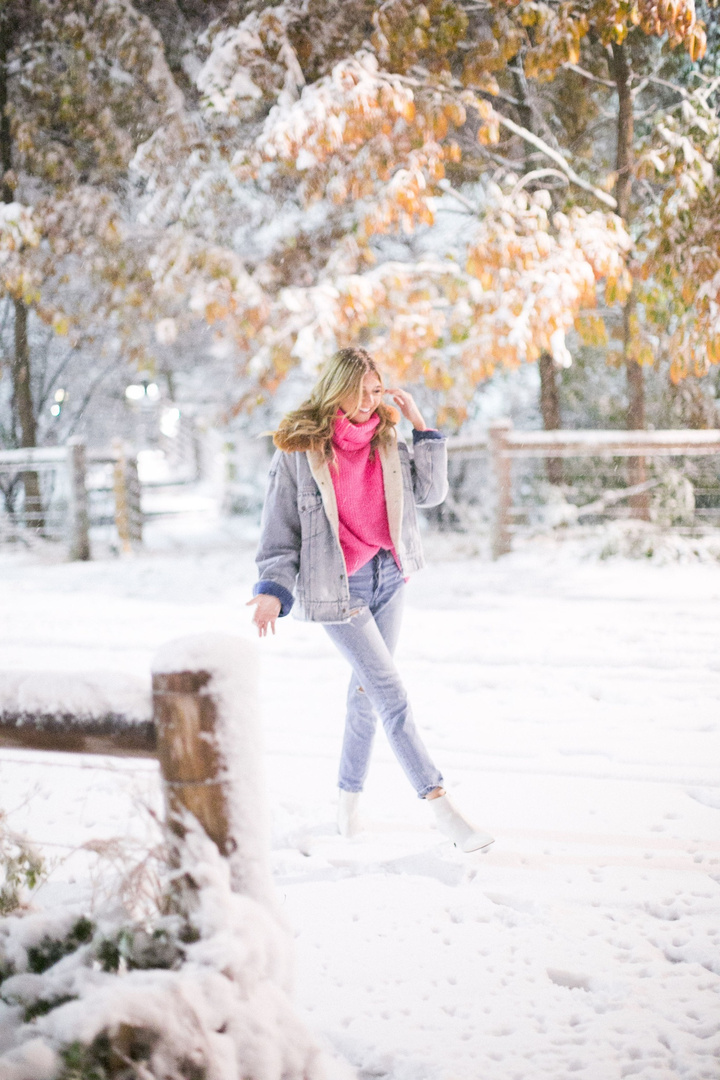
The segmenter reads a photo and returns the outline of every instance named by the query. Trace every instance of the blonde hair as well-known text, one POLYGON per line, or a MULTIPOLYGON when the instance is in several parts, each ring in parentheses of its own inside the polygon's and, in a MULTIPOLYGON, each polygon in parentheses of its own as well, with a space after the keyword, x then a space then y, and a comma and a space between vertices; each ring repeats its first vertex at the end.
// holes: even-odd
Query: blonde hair
MULTIPOLYGON (((273 436, 276 447, 286 452, 320 450, 326 460, 333 460, 332 438, 340 402, 351 396, 355 395, 360 405, 363 379, 368 374, 374 374, 382 382, 382 377, 372 357, 362 348, 344 348, 335 354, 324 366, 309 398, 283 418, 273 436)), ((397 412, 390 406, 380 402, 376 410, 379 420, 371 442, 371 450, 373 454, 379 444, 392 440, 392 432, 399 418, 397 412)))

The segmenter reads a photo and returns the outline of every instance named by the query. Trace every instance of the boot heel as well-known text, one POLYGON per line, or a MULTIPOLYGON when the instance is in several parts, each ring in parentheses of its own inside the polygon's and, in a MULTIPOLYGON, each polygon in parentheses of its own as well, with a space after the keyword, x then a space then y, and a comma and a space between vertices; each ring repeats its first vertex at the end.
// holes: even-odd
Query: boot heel
POLYGON ((470 852, 487 848, 494 842, 494 838, 473 824, 460 813, 446 794, 431 800, 427 800, 434 816, 436 827, 458 847, 465 852, 470 852))

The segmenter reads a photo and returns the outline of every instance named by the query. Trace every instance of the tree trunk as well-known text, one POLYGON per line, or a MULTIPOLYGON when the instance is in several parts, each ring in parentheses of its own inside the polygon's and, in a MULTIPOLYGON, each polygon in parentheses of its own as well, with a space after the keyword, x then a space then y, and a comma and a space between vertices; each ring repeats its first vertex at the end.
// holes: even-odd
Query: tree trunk
MULTIPOLYGON (((21 297, 14 297, 14 356, 12 366, 13 389, 12 394, 13 407, 20 432, 20 447, 35 447, 37 440, 37 424, 32 398, 30 356, 28 334, 28 306, 21 297)), ((14 201, 14 186, 12 170, 12 134, 8 112, 7 62, 9 47, 10 26, 6 12, 0 12, 0 164, 2 168, 0 186, 3 203, 8 204, 14 201)), ((44 525, 39 478, 37 472, 24 472, 23 477, 25 496, 25 520, 27 525, 40 530, 44 525)))
MULTIPOLYGON (((550 353, 543 352, 538 361, 540 380, 540 407, 544 430, 556 430, 561 428, 561 423, 557 369, 550 353)), ((522 125, 532 132, 535 128, 535 116, 529 96, 530 92, 522 65, 523 60, 522 55, 516 60, 516 65, 512 70, 515 89, 519 103, 517 109, 522 125)), ((548 458, 545 462, 547 479, 552 484, 561 484, 563 480, 563 464, 560 458, 548 458)), ((527 144, 523 144, 524 148, 526 168, 529 168, 527 144)))
MULTIPOLYGON (((630 219, 630 203, 632 180, 634 128, 633 105, 631 91, 631 72, 626 45, 614 43, 612 47, 613 65, 613 77, 618 91, 618 109, 616 166, 617 176, 615 191, 618 213, 628 226, 630 219)), ((632 319, 635 309, 634 289, 627 300, 623 310, 623 349, 628 391, 628 408, 626 418, 627 429, 640 429, 645 427, 645 404, 644 381, 642 369, 632 354, 632 319)), ((630 487, 646 482, 646 465, 644 457, 628 459, 628 480, 630 487)), ((645 491, 629 498, 629 504, 637 517, 649 520, 649 497, 645 491)))
POLYGON ((615 188, 615 197, 617 201, 617 212, 627 224, 629 218, 629 208, 632 185, 632 177, 634 125, 631 90, 631 72, 625 47, 621 44, 612 44, 613 60, 613 73, 618 95, 618 112, 616 166, 617 176, 615 188))
MULTIPOLYGON (((543 352, 538 360, 540 379, 540 404, 544 430, 557 430, 561 428, 558 379, 558 372, 552 356, 548 352, 543 352)), ((545 465, 548 479, 550 483, 558 485, 563 483, 563 463, 561 458, 547 458, 545 465)))
POLYGON ((4 11, 0 11, 0 163, 2 168, 1 187, 2 200, 5 204, 13 201, 14 195, 12 180, 12 137, 8 107, 7 66, 7 57, 9 46, 10 29, 8 23, 8 14, 4 11))
POLYGON ((14 402, 20 429, 20 447, 34 447, 36 443, 36 422, 31 395, 29 349, 27 328, 28 316, 28 306, 20 299, 15 299, 14 304, 14 361, 13 368, 14 402))
POLYGON ((628 392, 627 428, 631 430, 641 429, 645 428, 645 402, 643 373, 641 365, 628 354, 631 344, 631 321, 635 307, 634 296, 632 293, 626 302, 623 312, 623 341, 626 352, 626 364, 628 392))
MULTIPOLYGON (((29 347, 27 330, 28 306, 20 299, 14 299, 14 360, 12 369, 13 375, 13 401, 20 430, 20 444, 23 448, 36 446, 36 421, 31 392, 29 347)), ((38 472, 23 472, 23 479, 25 495, 25 522, 30 528, 41 529, 44 524, 38 472)))

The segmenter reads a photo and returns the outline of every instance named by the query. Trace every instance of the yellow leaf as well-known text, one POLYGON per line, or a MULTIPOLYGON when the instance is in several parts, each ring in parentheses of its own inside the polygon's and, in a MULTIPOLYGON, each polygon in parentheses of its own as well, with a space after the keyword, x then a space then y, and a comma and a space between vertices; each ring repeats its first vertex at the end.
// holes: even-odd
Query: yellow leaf
POLYGON ((707 42, 704 29, 700 25, 696 25, 687 45, 688 52, 693 63, 704 56, 707 42))
POLYGON ((591 346, 602 346, 606 345, 608 340, 607 329, 603 320, 600 316, 586 314, 578 317, 575 321, 575 328, 584 344, 591 346))

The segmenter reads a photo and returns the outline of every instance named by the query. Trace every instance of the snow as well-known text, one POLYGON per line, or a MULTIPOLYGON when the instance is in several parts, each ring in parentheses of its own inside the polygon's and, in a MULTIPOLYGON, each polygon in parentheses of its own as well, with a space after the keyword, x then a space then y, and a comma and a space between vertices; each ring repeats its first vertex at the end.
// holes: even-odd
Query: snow
POLYGON ((0 208, 0 264, 6 261, 9 253, 17 251, 26 245, 36 247, 39 243, 39 236, 31 208, 16 202, 2 204, 0 208))
POLYGON ((217 734, 228 782, 225 789, 228 802, 230 833, 238 846, 230 859, 234 885, 242 892, 266 904, 272 904, 272 888, 267 865, 267 854, 270 838, 266 806, 262 748, 257 701, 257 657, 255 648, 247 641, 229 634, 205 633, 175 639, 163 645, 153 658, 152 669, 155 674, 186 671, 207 671, 212 677, 204 692, 211 696, 216 705, 217 734))
MULTIPOLYGON (((716 1078, 720 1053, 720 806, 718 697, 720 693, 720 572, 715 562, 664 563, 588 556, 599 547, 535 538, 495 564, 467 553, 485 542, 426 535, 430 566, 411 581, 398 655, 425 738, 459 807, 498 838, 487 854, 461 855, 435 832, 380 735, 363 801, 366 830, 352 842, 334 835, 335 781, 347 671, 320 627, 283 619, 276 635, 256 644, 267 795, 273 822, 271 862, 279 910, 295 934, 295 1002, 301 1018, 317 1038, 364 1076, 398 1080, 453 1080, 633 1076, 648 1080, 716 1078)), ((157 649, 179 635, 229 634, 253 640, 246 601, 254 578, 251 537, 209 541, 197 529, 190 549, 176 524, 171 540, 147 530, 148 552, 129 558, 68 565, 28 554, 0 553, 0 644, 5 668, 18 672, 115 672, 146 680, 157 649)), ((98 850, 115 839, 134 858, 155 836, 151 810, 160 804, 154 763, 1 750, 0 789, 10 828, 31 837, 55 865, 34 903, 53 912, 85 900, 100 910, 112 886, 113 865, 98 850)), ((229 898, 208 859, 207 928, 196 963, 204 968, 204 1009, 223 1004, 215 959, 201 950, 223 950, 241 974, 242 928, 232 943, 211 927, 227 926, 229 898)), ((276 987, 289 977, 281 944, 275 961, 267 960, 276 987)), ((42 1076, 41 1056, 35 1073, 19 1072, 6 1053, 2 1064, 11 1080, 42 1076)), ((60 1023, 68 1002, 34 1023, 60 1023)), ((138 1008, 144 980, 137 977, 128 986, 138 1008)))
MULTIPOLYGON (((120 1026, 157 1033, 146 1076, 178 1076, 177 1064, 192 1062, 198 1075, 209 1060, 208 1080, 236 1080, 240 1076, 263 1080, 332 1080, 324 1056, 295 1014, 287 994, 289 954, 287 934, 259 903, 231 891, 229 866, 209 840, 197 828, 188 834, 182 873, 191 871, 198 890, 193 922, 200 934, 198 941, 184 945, 184 962, 176 969, 106 971, 96 962, 88 963, 96 942, 101 942, 113 927, 97 926, 91 943, 57 962, 43 974, 19 972, 4 980, 0 1021, 0 1055, 14 1035, 8 1056, 18 1080, 36 1080, 39 1055, 35 1032, 53 1049, 79 1041, 88 1046, 102 1031, 116 1032, 120 1026), (23 1003, 72 997, 34 1020, 18 1027, 2 1015, 14 1012, 16 1002, 23 1003), (2 1038, 3 1020, 9 1032, 2 1038)), ((33 916, 5 919, 4 936, 12 944, 28 924, 37 932, 33 916)), ((0 1076, 6 1062, 0 1056, 0 1076)))
POLYGON ((58 1062, 57 1055, 41 1038, 30 1040, 19 1050, 10 1052, 2 1059, 3 1073, 3 1080, 53 1080, 57 1072, 58 1062))
POLYGON ((69 714, 80 720, 100 719, 112 715, 124 718, 131 724, 151 720, 152 710, 148 679, 122 672, 101 670, 93 673, 46 672, 34 671, 14 672, 0 671, 0 715, 21 716, 25 714, 40 714, 46 716, 69 714))

